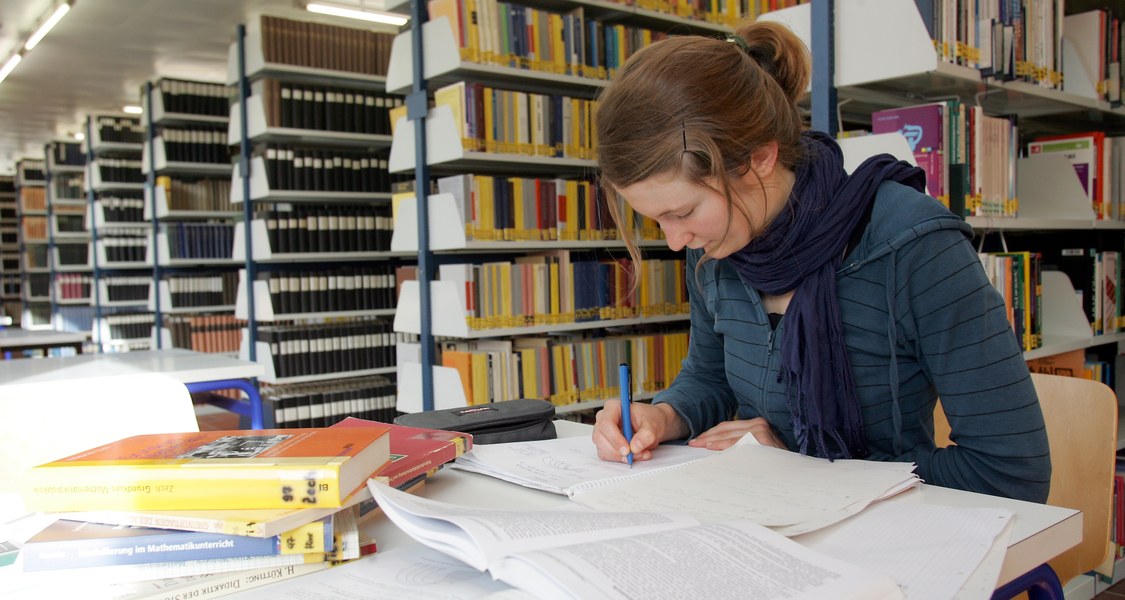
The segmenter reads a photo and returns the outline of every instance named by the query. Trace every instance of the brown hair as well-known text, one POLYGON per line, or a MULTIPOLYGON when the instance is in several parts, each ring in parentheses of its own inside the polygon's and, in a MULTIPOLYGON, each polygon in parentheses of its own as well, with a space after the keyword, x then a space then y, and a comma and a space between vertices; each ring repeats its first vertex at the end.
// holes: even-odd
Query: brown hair
POLYGON ((735 33, 746 44, 699 36, 676 36, 655 43, 633 54, 599 98, 595 118, 598 161, 603 192, 636 266, 641 258, 634 242, 633 224, 624 222, 622 202, 614 188, 625 187, 663 173, 681 173, 695 183, 717 182, 730 207, 738 206, 731 199, 730 182, 750 169, 750 155, 764 144, 775 141, 779 144, 778 162, 792 170, 803 157, 799 138, 804 126, 797 104, 808 88, 811 67, 808 51, 800 39, 784 25, 763 20, 742 25, 735 33))

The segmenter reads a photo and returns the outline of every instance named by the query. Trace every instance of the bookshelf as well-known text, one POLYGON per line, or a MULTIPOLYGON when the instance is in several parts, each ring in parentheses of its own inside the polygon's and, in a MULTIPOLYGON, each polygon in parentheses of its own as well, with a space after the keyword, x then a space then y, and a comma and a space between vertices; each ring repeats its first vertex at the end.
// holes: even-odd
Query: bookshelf
POLYGON ((94 310, 92 331, 97 352, 115 352, 152 349, 152 335, 138 335, 135 323, 151 322, 153 315, 144 303, 136 299, 136 278, 152 278, 152 244, 149 238, 150 225, 140 207, 143 200, 145 175, 142 171, 142 157, 145 151, 145 128, 139 117, 109 113, 88 115, 86 122, 86 191, 91 238, 85 262, 93 271, 92 302, 94 310))
POLYGON ((79 333, 90 333, 92 326, 92 302, 93 270, 88 260, 90 243, 88 213, 84 196, 84 172, 85 158, 79 142, 59 140, 45 144, 45 187, 47 196, 49 249, 51 255, 50 294, 54 329, 79 333))
POLYGON ((20 302, 21 274, 20 245, 20 226, 17 210, 15 179, 14 175, 2 175, 0 179, 0 317, 10 319, 9 326, 19 327, 22 314, 20 302))
MULTIPOLYGON (((460 47, 461 34, 448 16, 440 15, 395 37, 386 89, 407 95, 409 103, 419 104, 427 94, 436 99, 422 120, 399 119, 394 130, 389 163, 392 172, 414 172, 415 190, 429 191, 429 176, 475 175, 524 178, 585 178, 594 173, 597 163, 568 141, 563 152, 545 151, 532 140, 533 151, 527 152, 522 139, 493 147, 466 142, 471 101, 463 91, 460 102, 438 97, 459 86, 481 85, 515 95, 562 95, 580 102, 593 98, 607 85, 607 73, 563 58, 550 65, 534 65, 537 58, 504 60, 484 49, 460 47), (417 73, 416 62, 424 64, 424 72, 417 73), (420 28, 422 41, 413 39, 420 28)), ((434 336, 449 338, 441 344, 448 349, 473 346, 484 348, 528 338, 552 339, 561 346, 569 345, 568 335, 608 329, 625 333, 640 325, 679 330, 686 328, 686 309, 683 314, 644 315, 633 318, 613 318, 605 311, 595 320, 537 316, 527 320, 555 321, 528 326, 476 328, 474 317, 466 317, 465 282, 433 279, 434 263, 459 267, 458 262, 481 265, 536 253, 583 253, 600 258, 625 248, 620 241, 595 235, 588 238, 554 239, 555 233, 539 232, 539 238, 477 239, 466 225, 464 202, 440 191, 421 203, 411 196, 397 201, 392 250, 419 252, 419 280, 403 282, 395 319, 395 331, 419 334, 421 347, 401 353, 412 358, 399 361, 399 410, 411 412, 462 404, 467 400, 456 368, 440 366, 431 349, 434 336)), ((728 31, 734 19, 705 22, 612 2, 530 2, 530 10, 552 11, 568 24, 581 23, 581 18, 604 19, 630 27, 649 28, 657 32, 715 34, 728 31)), ((559 394, 554 398, 560 413, 598 409, 603 401, 559 394)), ((660 239, 642 241, 641 247, 651 250, 667 248, 660 239)), ((392 10, 405 11, 415 8, 403 3, 392 10)), ((518 116, 513 129, 523 128, 518 116)))
POLYGON ((20 295, 21 311, 21 328, 32 330, 48 330, 53 328, 53 317, 50 292, 51 286, 51 255, 48 207, 46 200, 46 175, 45 164, 42 159, 24 159, 17 162, 14 183, 16 198, 16 213, 18 224, 21 289, 20 295))
POLYGON ((354 395, 373 388, 393 387, 395 341, 389 320, 393 315, 394 266, 413 259, 413 253, 389 251, 392 178, 387 168, 387 153, 391 144, 389 110, 402 101, 385 93, 386 65, 391 36, 387 33, 320 22, 301 22, 265 15, 241 26, 228 54, 228 85, 236 86, 237 94, 230 106, 227 140, 239 152, 230 175, 231 202, 244 218, 233 233, 233 255, 240 265, 233 308, 235 317, 245 322, 238 356, 264 365, 262 396, 269 399, 279 421, 287 421, 282 406, 313 403, 325 389, 354 395), (343 346, 351 349, 356 359, 323 360, 343 346))
MULTIPOLYGON (((843 111, 860 119, 874 110, 920 104, 927 98, 954 96, 980 103, 988 114, 1019 115, 1021 126, 1033 131, 1080 130, 1094 129, 1121 132, 1125 126, 1125 111, 1107 101, 1031 82, 982 76, 976 69, 943 61, 934 48, 923 19, 914 3, 883 0, 865 3, 847 3, 837 7, 835 27, 836 42, 835 83, 843 111)), ((1092 232, 1096 235, 1114 236, 1119 246, 1125 220, 1097 219, 1069 163, 1044 156, 1020 158, 1016 167, 1019 210, 1017 217, 970 216, 965 219, 981 236, 993 233, 1021 234, 1032 246, 1037 235, 1054 232, 1092 232)), ((1079 305, 1065 300, 1076 293, 1069 279, 1043 275, 1043 345, 1024 354, 1029 360, 1072 350, 1107 345, 1118 346, 1120 334, 1093 335, 1079 305)), ((809 43, 812 19, 812 7, 804 5, 769 13, 763 17, 784 22, 809 43)))
POLYGON ((139 93, 146 118, 141 170, 145 177, 143 211, 149 223, 149 249, 144 259, 152 265, 152 280, 143 303, 153 314, 152 342, 157 350, 166 346, 191 350, 232 354, 238 349, 233 318, 234 273, 240 262, 232 256, 232 242, 238 214, 231 202, 229 180, 233 170, 226 129, 229 122, 230 90, 223 83, 161 77, 144 83, 139 93))

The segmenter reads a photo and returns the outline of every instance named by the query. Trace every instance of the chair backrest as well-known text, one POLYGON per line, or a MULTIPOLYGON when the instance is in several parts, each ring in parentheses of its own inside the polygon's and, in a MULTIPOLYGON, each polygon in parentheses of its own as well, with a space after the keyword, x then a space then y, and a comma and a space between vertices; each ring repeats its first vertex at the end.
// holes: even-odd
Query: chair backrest
MULTIPOLYGON (((1109 552, 1110 534, 1112 523, 1113 483, 1117 445, 1117 398, 1112 389, 1102 383, 1084 379, 1034 373, 1032 377, 1044 416, 1050 448, 1052 467, 1051 486, 1047 504, 1080 510, 1083 514, 1083 538, 1080 544, 1058 556, 1049 563, 1063 584, 1076 576, 1090 571, 1101 565, 1109 552)), ((935 441, 940 448, 950 443, 950 428, 939 402, 935 412, 935 441)))
POLYGON ((139 373, 134 375, 97 377, 0 385, 0 492, 16 492, 24 471, 28 468, 126 437, 141 434, 199 431, 190 394, 182 382, 161 374, 139 373))

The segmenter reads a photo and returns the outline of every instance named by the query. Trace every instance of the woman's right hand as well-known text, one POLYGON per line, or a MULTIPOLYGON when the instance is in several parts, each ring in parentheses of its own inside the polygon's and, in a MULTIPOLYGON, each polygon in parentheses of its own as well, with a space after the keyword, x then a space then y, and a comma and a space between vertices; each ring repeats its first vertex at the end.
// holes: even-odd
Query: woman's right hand
POLYGON ((663 441, 685 437, 688 431, 687 426, 671 406, 665 403, 655 405, 637 402, 631 405, 631 414, 634 433, 631 444, 627 444, 621 428, 621 407, 619 401, 607 401, 602 409, 597 413, 592 438, 597 448, 600 459, 627 463, 627 454, 631 449, 635 460, 649 460, 652 456, 652 450, 663 441))

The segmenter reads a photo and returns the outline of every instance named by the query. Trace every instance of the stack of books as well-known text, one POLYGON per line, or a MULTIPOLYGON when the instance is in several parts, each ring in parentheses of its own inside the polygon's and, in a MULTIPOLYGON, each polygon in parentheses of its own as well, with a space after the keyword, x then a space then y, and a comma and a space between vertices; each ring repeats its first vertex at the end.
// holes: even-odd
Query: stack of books
POLYGON ((471 449, 473 439, 467 434, 394 425, 348 417, 330 428, 220 431, 134 436, 30 469, 22 487, 25 506, 58 519, 22 544, 17 561, 23 587, 40 594, 68 585, 80 585, 85 593, 108 598, 210 598, 325 569, 376 552, 375 541, 361 535, 360 524, 379 512, 366 483, 370 478, 402 490, 414 490, 442 466, 471 449))

